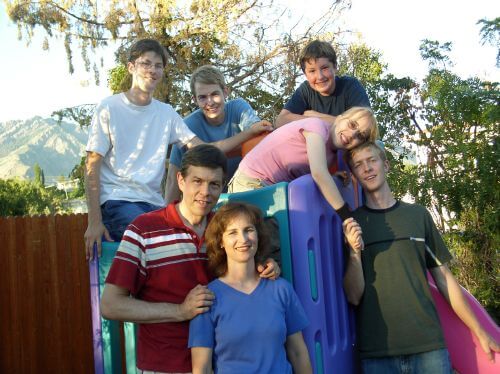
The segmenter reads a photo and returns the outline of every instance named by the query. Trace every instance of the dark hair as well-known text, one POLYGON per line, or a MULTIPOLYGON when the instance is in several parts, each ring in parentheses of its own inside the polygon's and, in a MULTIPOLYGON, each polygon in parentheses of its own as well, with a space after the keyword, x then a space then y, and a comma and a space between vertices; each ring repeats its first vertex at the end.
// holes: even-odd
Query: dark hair
POLYGON ((203 167, 214 169, 221 168, 223 172, 224 180, 227 173, 227 159, 224 153, 215 146, 208 144, 200 144, 188 150, 183 156, 179 171, 184 178, 186 177, 190 166, 203 167))
POLYGON ((190 81, 190 87, 192 94, 196 96, 195 87, 196 82, 204 84, 215 84, 219 85, 221 89, 226 88, 226 85, 224 76, 220 70, 211 65, 203 65, 195 70, 192 75, 190 81))
POLYGON ((130 47, 128 57, 128 62, 134 63, 136 60, 138 58, 147 52, 153 52, 159 55, 162 59, 164 67, 166 66, 167 60, 167 53, 161 44, 157 40, 151 39, 142 39, 137 41, 130 47))
POLYGON ((217 278, 227 273, 227 256, 225 251, 222 247, 222 237, 227 227, 236 216, 244 215, 248 217, 257 230, 258 238, 258 246, 255 257, 255 267, 266 259, 269 252, 269 248, 270 238, 260 209, 253 205, 241 202, 229 202, 219 208, 208 225, 205 234, 205 240, 207 249, 208 261, 208 267, 217 278))
POLYGON ((319 58, 327 58, 333 65, 335 69, 337 66, 337 58, 336 53, 332 46, 328 43, 323 41, 317 40, 309 42, 301 52, 299 59, 300 65, 303 72, 305 72, 305 63, 312 59, 315 60, 319 58))

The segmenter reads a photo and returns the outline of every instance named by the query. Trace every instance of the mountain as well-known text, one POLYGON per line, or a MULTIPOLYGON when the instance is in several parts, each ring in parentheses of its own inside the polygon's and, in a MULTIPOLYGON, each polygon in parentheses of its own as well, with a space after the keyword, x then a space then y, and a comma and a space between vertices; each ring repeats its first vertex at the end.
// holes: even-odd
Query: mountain
POLYGON ((76 124, 65 122, 58 124, 56 120, 49 118, 35 117, 24 121, 17 120, 0 122, 0 178, 4 179, 17 177, 25 179, 34 177, 33 167, 37 162, 43 170, 46 180, 48 180, 61 175, 67 177, 75 165, 79 163, 81 159, 85 154, 85 147, 87 140, 87 129, 82 129, 76 124))

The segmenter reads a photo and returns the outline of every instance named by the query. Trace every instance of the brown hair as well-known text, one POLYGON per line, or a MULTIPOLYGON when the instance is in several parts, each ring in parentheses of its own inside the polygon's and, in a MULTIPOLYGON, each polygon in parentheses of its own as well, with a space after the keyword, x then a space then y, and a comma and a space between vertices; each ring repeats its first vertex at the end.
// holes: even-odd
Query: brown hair
POLYGON ((299 60, 302 71, 305 72, 305 65, 310 59, 315 60, 319 58, 326 58, 332 63, 334 68, 337 68, 337 58, 336 53, 332 46, 328 43, 323 41, 317 40, 309 42, 301 52, 300 55, 299 60))
POLYGON ((157 54, 162 58, 163 66, 166 66, 167 60, 167 53, 163 46, 155 39, 142 39, 137 41, 130 47, 128 57, 128 62, 134 63, 139 57, 148 52, 153 52, 157 54))
POLYGON ((227 273, 227 256, 225 251, 222 247, 222 237, 227 227, 233 219, 240 215, 244 215, 248 217, 257 230, 258 238, 258 246, 255 258, 255 265, 263 261, 269 252, 269 245, 270 241, 268 232, 260 209, 256 206, 241 202, 228 202, 220 207, 211 220, 206 230, 205 237, 208 259, 208 267, 217 278, 227 273))
POLYGON ((196 82, 204 84, 215 84, 219 85, 221 89, 226 88, 225 78, 220 70, 211 65, 203 65, 195 70, 191 76, 190 83, 190 88, 193 95, 196 96, 195 87, 196 82))

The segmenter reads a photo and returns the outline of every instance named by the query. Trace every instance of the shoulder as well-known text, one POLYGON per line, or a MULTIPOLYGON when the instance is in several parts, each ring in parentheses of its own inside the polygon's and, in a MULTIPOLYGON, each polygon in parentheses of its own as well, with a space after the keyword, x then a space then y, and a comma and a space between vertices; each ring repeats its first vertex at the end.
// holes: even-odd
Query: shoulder
POLYGON ((191 129, 191 126, 196 126, 204 122, 204 117, 202 111, 198 109, 188 114, 185 118, 184 116, 184 121, 191 129))
POLYGON ((124 93, 118 93, 120 94, 115 94, 107 97, 103 99, 98 103, 97 108, 107 107, 120 104, 124 105, 125 104, 123 98, 124 93))

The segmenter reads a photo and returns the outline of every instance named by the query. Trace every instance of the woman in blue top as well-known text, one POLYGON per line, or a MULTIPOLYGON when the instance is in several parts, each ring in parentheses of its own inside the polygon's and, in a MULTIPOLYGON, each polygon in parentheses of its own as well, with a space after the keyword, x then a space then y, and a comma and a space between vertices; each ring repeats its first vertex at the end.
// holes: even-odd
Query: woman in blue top
POLYGON ((260 210, 252 205, 239 202, 231 202, 221 207, 214 216, 208 226, 205 234, 209 267, 218 278, 207 285, 215 295, 215 300, 209 311, 194 318, 190 323, 189 344, 192 355, 193 374, 204 373, 237 373, 293 373, 312 373, 309 355, 301 331, 308 323, 305 313, 291 285, 284 278, 271 281, 259 277, 256 266, 260 258, 264 258, 269 246, 269 239, 260 210))

